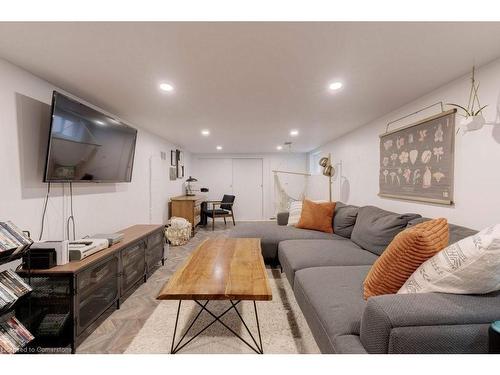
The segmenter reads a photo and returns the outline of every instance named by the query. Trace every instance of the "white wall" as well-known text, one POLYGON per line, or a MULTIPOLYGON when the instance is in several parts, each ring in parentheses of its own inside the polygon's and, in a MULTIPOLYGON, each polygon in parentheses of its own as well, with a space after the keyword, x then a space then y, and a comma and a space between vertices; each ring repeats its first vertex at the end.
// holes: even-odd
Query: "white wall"
MULTIPOLYGON (((297 172, 307 172, 307 154, 303 153, 290 153, 284 152, 282 153, 252 154, 229 154, 225 153, 209 154, 192 154, 192 165, 193 177, 196 177, 200 166, 199 160, 209 158, 261 158, 263 161, 263 207, 264 219, 268 219, 275 216, 274 193, 274 177, 273 170, 281 170, 297 172)), ((298 196, 302 189, 303 177, 290 175, 285 175, 281 174, 280 178, 287 192, 293 196, 298 196)), ((203 181, 199 181, 199 187, 205 187, 203 181)))
MULTIPOLYGON (((0 60, 0 221, 11 220, 21 228, 32 231, 32 237, 37 239, 41 225, 42 208, 47 186, 42 181, 48 132, 49 109, 53 87, 52 85, 5 61, 0 60)), ((168 181, 168 168, 170 164, 170 150, 176 146, 161 138, 139 128, 132 182, 116 184, 74 184, 74 208, 77 236, 91 235, 97 232, 112 232, 137 223, 163 223, 167 217, 167 202, 169 196, 183 194, 182 180, 168 181), (165 161, 160 159, 160 151, 165 151, 167 157, 165 161)), ((44 239, 61 239, 65 233, 65 222, 69 212, 68 188, 64 189, 67 198, 63 198, 62 184, 53 184, 52 195, 48 206, 44 239)), ((186 153, 186 168, 189 172, 190 155, 186 153)))
MULTIPOLYGON (((470 87, 470 80, 468 75, 461 78, 389 114, 329 143, 309 154, 311 159, 314 152, 331 153, 335 162, 341 162, 343 178, 334 181, 334 198, 359 205, 376 205, 386 209, 398 212, 416 212, 429 217, 446 217, 450 222, 478 229, 500 221, 500 59, 476 70, 476 77, 480 82, 479 94, 482 105, 489 104, 484 113, 487 121, 498 125, 484 127, 480 131, 457 135, 455 146, 455 179, 454 206, 443 206, 386 199, 378 197, 379 150, 379 135, 384 132, 388 122, 438 101, 466 104, 470 87)), ((325 178, 317 177, 311 187, 310 196, 316 199, 325 199, 328 186, 325 178)), ((421 113, 410 119, 408 123, 427 117, 427 113, 421 113)), ((366 100, 370 98, 360 98, 360 105, 366 100)), ((457 115, 457 123, 461 119, 457 115)))

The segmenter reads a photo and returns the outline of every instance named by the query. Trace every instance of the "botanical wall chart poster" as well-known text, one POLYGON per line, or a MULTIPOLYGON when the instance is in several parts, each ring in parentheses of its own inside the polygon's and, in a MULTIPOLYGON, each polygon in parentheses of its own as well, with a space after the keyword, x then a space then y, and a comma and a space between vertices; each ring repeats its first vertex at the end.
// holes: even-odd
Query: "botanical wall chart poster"
POLYGON ((456 110, 451 110, 431 117, 414 124, 380 135, 380 154, 379 195, 383 197, 404 199, 443 204, 453 204, 453 183, 455 120, 456 110))

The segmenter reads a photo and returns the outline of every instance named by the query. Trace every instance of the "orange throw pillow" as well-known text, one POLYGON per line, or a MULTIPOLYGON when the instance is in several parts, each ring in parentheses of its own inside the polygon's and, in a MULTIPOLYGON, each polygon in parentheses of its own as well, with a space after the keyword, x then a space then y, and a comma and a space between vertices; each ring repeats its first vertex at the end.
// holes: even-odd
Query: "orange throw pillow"
POLYGON ((335 202, 316 203, 312 201, 304 199, 300 220, 296 225, 297 228, 306 229, 310 229, 329 233, 333 233, 333 228, 332 221, 335 209, 335 202))
POLYGON ((424 222, 406 229, 395 236, 395 237, 386 249, 373 265, 370 270, 364 282, 364 298, 366 299, 372 296, 397 293, 400 288, 419 266, 447 246, 449 237, 447 220, 443 218, 439 218, 424 222))

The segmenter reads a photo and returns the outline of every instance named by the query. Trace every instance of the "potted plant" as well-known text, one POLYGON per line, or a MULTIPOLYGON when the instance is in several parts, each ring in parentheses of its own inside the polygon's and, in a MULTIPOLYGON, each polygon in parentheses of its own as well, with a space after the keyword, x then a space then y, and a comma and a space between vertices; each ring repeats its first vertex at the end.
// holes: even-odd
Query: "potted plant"
POLYGON ((481 111, 488 106, 486 105, 482 106, 482 107, 475 111, 469 111, 464 107, 457 104, 449 103, 448 105, 454 106, 462 109, 465 113, 460 121, 460 126, 466 129, 466 131, 472 131, 481 129, 486 122, 486 121, 481 111))
POLYGON ((447 103, 448 105, 456 107, 464 111, 464 115, 459 113, 463 117, 460 122, 460 127, 464 129, 464 132, 478 130, 482 128, 485 125, 486 121, 482 112, 488 105, 481 106, 480 104, 478 95, 479 83, 476 84, 475 77, 475 67, 473 67, 472 72, 471 82, 471 86, 468 105, 467 108, 458 104, 452 103, 447 103))

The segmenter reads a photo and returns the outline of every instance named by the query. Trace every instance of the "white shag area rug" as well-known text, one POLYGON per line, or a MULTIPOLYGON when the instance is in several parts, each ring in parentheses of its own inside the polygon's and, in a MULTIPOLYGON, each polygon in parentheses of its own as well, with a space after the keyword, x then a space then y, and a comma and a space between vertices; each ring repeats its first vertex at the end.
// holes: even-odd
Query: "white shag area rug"
MULTIPOLYGON (((292 290, 285 276, 276 269, 268 269, 269 278, 273 295, 272 301, 258 301, 257 306, 264 353, 281 354, 320 353, 303 315, 295 300, 292 290)), ((178 301, 161 301, 158 306, 126 350, 126 354, 141 353, 170 353, 172 338, 178 305, 178 301)), ((203 354, 207 353, 224 354, 235 353, 239 354, 254 353, 248 346, 219 323, 215 322, 212 326, 177 353, 203 354)), ((200 308, 194 301, 182 301, 176 337, 176 342, 180 339, 200 308)), ((238 306, 238 310, 258 343, 258 337, 254 309, 252 301, 242 301, 238 306)), ((250 343, 254 344, 241 321, 233 309, 220 319, 250 343)), ((207 312, 203 312, 188 333, 183 342, 187 341, 214 319, 207 312)), ((230 306, 230 301, 210 301, 207 306, 214 313, 221 313, 230 306)))

